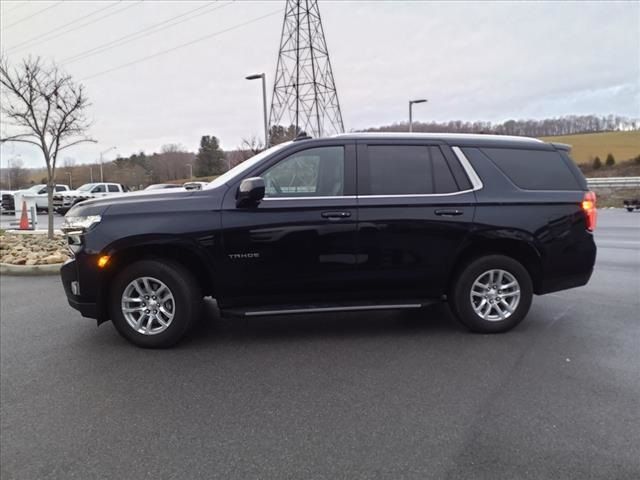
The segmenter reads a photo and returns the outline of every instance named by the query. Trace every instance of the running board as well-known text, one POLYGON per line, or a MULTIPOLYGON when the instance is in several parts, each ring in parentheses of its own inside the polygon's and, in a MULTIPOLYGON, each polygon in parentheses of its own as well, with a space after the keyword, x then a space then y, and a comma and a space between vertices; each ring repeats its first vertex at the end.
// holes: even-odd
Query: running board
POLYGON ((323 305, 286 305, 263 307, 257 307, 246 309, 234 308, 222 310, 222 314, 226 316, 257 317, 266 316, 296 314, 322 313, 383 310, 410 309, 417 309, 438 302, 437 300, 415 300, 382 304, 356 304, 352 303, 340 305, 341 304, 323 305))

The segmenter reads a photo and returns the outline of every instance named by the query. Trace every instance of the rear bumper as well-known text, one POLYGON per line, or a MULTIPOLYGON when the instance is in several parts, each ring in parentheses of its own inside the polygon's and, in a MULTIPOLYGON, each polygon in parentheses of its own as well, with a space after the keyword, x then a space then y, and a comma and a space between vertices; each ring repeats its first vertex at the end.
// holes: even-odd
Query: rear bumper
POLYGON ((73 281, 78 282, 79 278, 77 264, 75 259, 70 259, 61 266, 60 274, 63 286, 69 305, 80 312, 83 317, 99 319, 99 310, 97 302, 82 297, 82 290, 80 290, 80 295, 74 295, 71 285, 73 281))
POLYGON ((588 234, 579 241, 572 243, 564 249, 559 251, 554 257, 547 262, 546 267, 543 272, 542 280, 535 292, 537 294, 545 294, 586 285, 589 281, 592 275, 595 264, 597 252, 597 248, 592 234, 588 234))
POLYGON ((535 293, 540 295, 554 292, 578 287, 586 285, 589 281, 593 272, 593 268, 587 272, 584 272, 572 275, 568 275, 560 277, 544 279, 539 289, 535 293))

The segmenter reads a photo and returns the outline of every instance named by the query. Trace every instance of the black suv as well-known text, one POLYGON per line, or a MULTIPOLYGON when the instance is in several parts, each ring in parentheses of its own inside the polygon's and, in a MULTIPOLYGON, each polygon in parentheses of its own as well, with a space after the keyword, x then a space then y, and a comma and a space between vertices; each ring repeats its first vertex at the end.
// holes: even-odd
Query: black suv
POLYGON ((82 202, 68 211, 64 227, 74 257, 61 268, 62 281, 71 306, 99 323, 111 319, 122 336, 142 347, 163 347, 176 343, 198 318, 203 296, 215 297, 223 314, 247 317, 294 313, 416 308, 446 298, 455 316, 473 332, 503 332, 520 323, 529 309, 533 296, 587 284, 594 266, 596 250, 592 233, 595 225, 595 197, 568 154, 569 146, 526 138, 479 135, 427 134, 349 134, 320 139, 303 138, 270 148, 230 170, 199 191, 144 192, 82 202))

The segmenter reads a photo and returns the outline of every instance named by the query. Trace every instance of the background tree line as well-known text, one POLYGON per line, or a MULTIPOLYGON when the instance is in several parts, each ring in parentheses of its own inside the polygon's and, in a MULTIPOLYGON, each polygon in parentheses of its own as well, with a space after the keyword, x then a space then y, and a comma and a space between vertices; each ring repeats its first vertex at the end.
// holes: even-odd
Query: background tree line
MULTIPOLYGON (((161 147, 160 152, 148 153, 142 151, 126 157, 119 157, 103 164, 103 180, 126 184, 133 188, 141 188, 154 183, 185 181, 191 177, 210 178, 217 176, 263 150, 264 142, 256 136, 244 138, 240 146, 233 150, 223 151, 218 138, 212 135, 201 136, 199 149, 195 153, 178 144, 168 144, 161 147)), ((485 133, 532 136, 536 137, 640 128, 640 121, 612 115, 600 117, 588 115, 584 116, 567 116, 554 119, 534 120, 510 120, 504 123, 451 121, 447 122, 414 122, 413 130, 419 132, 485 133)), ((19 158, 8 159, 8 168, 0 169, 0 188, 21 188, 36 183, 46 183, 46 169, 27 169, 19 158)), ((56 175, 56 181, 77 187, 85 183, 100 181, 100 163, 78 164, 71 158, 64 157, 56 175)), ((276 125, 270 128, 270 144, 275 145, 293 139, 302 132, 293 125, 288 126, 276 125)), ((616 161, 612 158, 594 160, 581 168, 591 171, 613 165, 616 161)), ((407 131, 409 127, 405 122, 369 129, 364 131, 396 132, 407 131)))
MULTIPOLYGON (((458 133, 478 133, 537 137, 565 135, 621 130, 640 130, 640 120, 614 115, 603 116, 587 115, 570 115, 555 118, 536 120, 530 119, 510 120, 500 123, 496 123, 481 121, 470 122, 466 121, 432 122, 413 122, 413 132, 458 133)), ((403 122, 384 126, 370 128, 362 131, 375 132, 408 132, 408 122, 403 122)))

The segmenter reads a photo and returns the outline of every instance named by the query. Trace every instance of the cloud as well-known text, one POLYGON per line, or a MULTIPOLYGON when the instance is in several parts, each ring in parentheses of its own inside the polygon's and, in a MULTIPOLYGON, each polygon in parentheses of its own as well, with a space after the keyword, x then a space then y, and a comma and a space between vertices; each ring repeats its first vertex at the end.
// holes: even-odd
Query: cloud
MULTIPOLYGON (((418 120, 503 120, 509 118, 538 118, 570 114, 618 114, 638 117, 640 66, 639 2, 373 2, 319 2, 346 129, 355 129, 406 120, 408 98, 425 96, 430 102, 415 108, 418 120)), ((262 134, 261 94, 259 83, 243 80, 246 74, 265 71, 269 85, 273 80, 283 16, 277 15, 169 54, 85 81, 92 103, 91 115, 96 119, 92 133, 101 144, 79 147, 67 153, 81 162, 95 160, 99 151, 115 144, 123 156, 141 150, 158 151, 163 143, 180 143, 195 151, 201 135, 216 134, 226 149, 239 145, 243 137, 262 134)), ((70 74, 82 78, 271 12, 283 2, 239 2, 144 38, 68 65, 70 74)), ((195 7, 187 2, 146 3, 9 57, 14 61, 28 53, 62 59, 186 12, 195 7)), ((91 2, 70 2, 54 7, 55 19, 34 17, 21 27, 3 30, 3 44, 9 47, 34 36, 32 32, 49 30, 99 8, 91 2)), ((15 147, 32 166, 41 164, 36 150, 15 147)), ((15 21, 9 13, 2 18, 3 25, 15 21)), ((12 152, 3 144, 1 151, 3 159, 12 152)))

